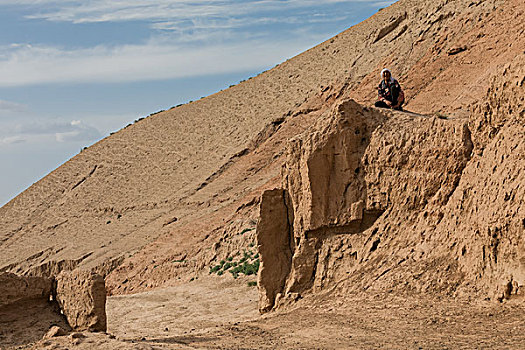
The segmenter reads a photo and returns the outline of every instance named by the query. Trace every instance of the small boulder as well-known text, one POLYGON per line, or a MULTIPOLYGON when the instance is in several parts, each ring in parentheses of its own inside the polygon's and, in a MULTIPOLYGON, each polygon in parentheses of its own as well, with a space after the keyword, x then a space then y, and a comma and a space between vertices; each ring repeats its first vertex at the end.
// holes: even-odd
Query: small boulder
POLYGON ((467 46, 455 46, 457 47, 453 47, 448 50, 447 53, 449 56, 454 55, 455 55, 462 52, 467 50, 467 46))
POLYGON ((55 337, 64 336, 67 334, 65 330, 58 326, 52 326, 46 333, 43 337, 43 339, 49 339, 55 337))
POLYGON ((96 331, 105 332, 107 327, 105 306, 106 302, 106 291, 104 278, 98 274, 88 271, 75 270, 70 272, 62 272, 56 279, 56 297, 59 305, 72 328, 77 331, 96 331))

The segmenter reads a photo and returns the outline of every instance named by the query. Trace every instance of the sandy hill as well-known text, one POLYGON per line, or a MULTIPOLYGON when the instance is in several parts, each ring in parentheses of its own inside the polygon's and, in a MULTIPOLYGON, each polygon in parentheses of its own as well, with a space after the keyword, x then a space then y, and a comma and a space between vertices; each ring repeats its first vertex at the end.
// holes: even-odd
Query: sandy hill
POLYGON ((402 295, 422 294, 496 300, 519 299, 525 279, 524 148, 525 4, 520 0, 453 1, 401 0, 356 26, 258 76, 209 97, 150 116, 89 147, 0 209, 0 270, 45 277, 78 267, 103 273, 110 294, 129 294, 160 287, 187 285, 230 257, 244 257, 250 262, 260 261, 259 285, 260 311, 284 307, 313 292, 335 299, 370 291, 387 291, 402 295), (390 67, 408 96, 406 112, 391 112, 370 108, 382 67, 390 67))

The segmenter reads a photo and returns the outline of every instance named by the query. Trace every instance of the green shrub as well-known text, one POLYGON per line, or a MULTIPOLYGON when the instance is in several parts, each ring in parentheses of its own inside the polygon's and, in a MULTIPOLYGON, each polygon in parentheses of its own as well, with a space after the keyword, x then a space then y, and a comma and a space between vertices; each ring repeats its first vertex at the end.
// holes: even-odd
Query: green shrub
POLYGON ((255 281, 251 281, 247 283, 249 287, 252 287, 257 286, 257 282, 255 281))
POLYGON ((213 273, 214 273, 220 270, 222 266, 218 265, 214 266, 214 267, 210 269, 210 274, 213 273))
POLYGON ((242 273, 249 276, 249 275, 253 275, 257 273, 259 269, 260 263, 259 258, 252 263, 248 263, 247 261, 244 261, 241 266, 240 264, 231 270, 230 271, 234 278, 238 277, 240 273, 242 273))

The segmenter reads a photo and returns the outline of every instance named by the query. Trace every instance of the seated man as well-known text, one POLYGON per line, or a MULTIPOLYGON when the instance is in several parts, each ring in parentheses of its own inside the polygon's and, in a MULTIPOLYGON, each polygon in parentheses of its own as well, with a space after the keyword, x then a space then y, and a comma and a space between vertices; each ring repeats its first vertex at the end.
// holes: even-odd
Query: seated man
POLYGON ((378 100, 375 104, 376 107, 386 108, 390 108, 398 110, 402 110, 402 105, 404 101, 404 94, 398 81, 392 77, 390 70, 384 68, 381 73, 382 79, 378 87, 378 100))

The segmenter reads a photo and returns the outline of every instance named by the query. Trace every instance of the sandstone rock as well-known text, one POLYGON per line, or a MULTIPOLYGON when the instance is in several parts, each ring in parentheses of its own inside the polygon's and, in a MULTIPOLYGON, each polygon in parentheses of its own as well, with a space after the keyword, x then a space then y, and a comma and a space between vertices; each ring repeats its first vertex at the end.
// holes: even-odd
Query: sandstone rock
POLYGON ((316 230, 324 227, 349 225, 359 221, 357 210, 366 197, 362 158, 370 140, 371 132, 388 117, 381 112, 364 108, 351 99, 338 103, 310 129, 292 140, 287 152, 287 159, 282 172, 283 186, 290 194, 294 212, 293 228, 295 233, 316 230))
POLYGON ((71 327, 76 330, 81 331, 85 330, 92 331, 106 331, 106 310, 105 312, 106 296, 105 283, 103 277, 89 271, 76 270, 71 272, 63 272, 56 278, 57 282, 56 293, 57 300, 71 327))
POLYGON ((275 301, 276 295, 281 292, 284 287, 285 280, 290 270, 291 256, 291 246, 292 240, 289 222, 289 214, 286 202, 286 192, 281 189, 265 191, 262 196, 260 211, 260 218, 257 228, 257 240, 261 261, 258 275, 259 295, 259 308, 260 312, 267 312, 273 308, 275 301))
POLYGON ((366 205, 367 197, 363 157, 369 144, 372 133, 379 125, 387 120, 389 114, 373 109, 364 108, 352 100, 345 100, 335 104, 313 127, 292 141, 287 152, 287 159, 283 167, 282 176, 283 187, 290 197, 290 210, 293 210, 293 233, 295 244, 291 270, 286 283, 285 294, 298 293, 313 286, 318 265, 318 253, 324 238, 336 233, 360 233, 371 224, 384 208, 374 208, 366 205))
POLYGON ((80 332, 73 332, 75 333, 71 333, 69 337, 71 339, 82 339, 87 337, 82 333, 80 332))
POLYGON ((67 332, 60 327, 58 326, 52 326, 46 333, 43 337, 43 339, 49 339, 55 337, 63 336, 67 335, 67 332))
POLYGON ((467 50, 467 47, 465 46, 455 46, 457 47, 453 47, 448 50, 447 49, 447 53, 450 57, 451 55, 455 55, 457 54, 467 50))
POLYGON ((37 277, 26 277, 4 272, 5 273, 0 273, 0 307, 17 301, 22 299, 41 298, 48 300, 51 293, 52 285, 52 280, 47 278, 37 277))
MULTIPOLYGON (((283 290, 278 289, 279 299, 313 288, 323 288, 343 278, 346 290, 359 291, 371 288, 439 293, 466 293, 470 286, 476 285, 476 291, 500 300, 518 295, 525 282, 523 224, 520 220, 525 194, 519 184, 524 182, 523 137, 523 93, 523 62, 517 61, 505 68, 506 82, 496 78, 492 90, 496 97, 489 97, 481 119, 444 119, 406 113, 388 112, 364 108, 350 100, 339 102, 312 127, 291 141, 282 173, 283 190, 289 198, 288 215, 293 221, 292 229, 293 237, 291 267, 283 290), (470 128, 475 120, 482 124, 473 134, 470 128), (475 157, 475 147, 483 152, 475 157)), ((265 288, 264 281, 260 281, 261 291, 265 288)))

